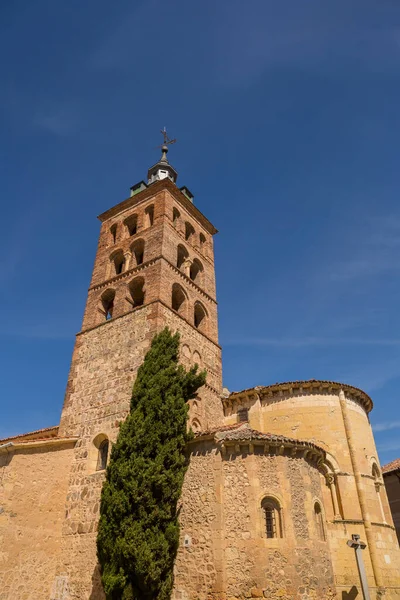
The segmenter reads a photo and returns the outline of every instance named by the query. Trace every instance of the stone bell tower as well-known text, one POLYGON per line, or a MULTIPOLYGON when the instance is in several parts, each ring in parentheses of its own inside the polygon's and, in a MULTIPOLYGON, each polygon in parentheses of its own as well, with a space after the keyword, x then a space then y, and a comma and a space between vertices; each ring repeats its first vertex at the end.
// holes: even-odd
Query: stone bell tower
POLYGON ((137 371, 154 335, 166 326, 181 333, 181 361, 186 367, 196 363, 207 372, 207 382, 190 405, 190 422, 194 431, 202 430, 222 424, 223 414, 221 399, 221 355, 218 339, 213 243, 215 228, 193 203, 193 197, 187 187, 176 187, 177 173, 167 160, 169 140, 164 132, 161 160, 149 169, 147 183, 142 181, 132 187, 130 197, 100 215, 101 227, 97 251, 81 330, 77 335, 58 435, 78 437, 70 479, 62 541, 62 560, 58 570, 68 590, 70 599, 90 598, 96 600, 103 598, 96 569, 96 530, 99 513, 99 499, 105 471, 104 467, 111 444, 117 439, 119 424, 128 414, 132 388, 137 371))

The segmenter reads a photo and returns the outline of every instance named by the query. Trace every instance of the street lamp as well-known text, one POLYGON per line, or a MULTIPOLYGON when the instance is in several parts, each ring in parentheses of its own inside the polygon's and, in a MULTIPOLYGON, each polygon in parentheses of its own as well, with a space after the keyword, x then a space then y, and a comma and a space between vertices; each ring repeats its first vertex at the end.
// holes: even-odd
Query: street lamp
POLYGON ((347 541, 347 546, 354 548, 356 557, 357 564, 361 585, 364 600, 370 600, 370 598, 367 581, 366 575, 365 568, 362 556, 362 552, 366 547, 366 543, 361 541, 360 540, 360 536, 357 534, 352 534, 352 539, 347 541))

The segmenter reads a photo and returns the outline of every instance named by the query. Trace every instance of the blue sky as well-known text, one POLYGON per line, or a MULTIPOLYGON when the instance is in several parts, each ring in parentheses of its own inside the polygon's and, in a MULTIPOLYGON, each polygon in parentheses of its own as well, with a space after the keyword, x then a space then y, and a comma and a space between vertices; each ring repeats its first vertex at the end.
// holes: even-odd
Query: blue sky
POLYGON ((179 185, 186 184, 195 195, 196 204, 220 231, 215 242, 221 343, 223 347, 225 385, 231 390, 288 380, 315 378, 343 381, 362 388, 372 396, 376 407, 371 415, 381 459, 384 463, 400 455, 400 415, 397 398, 400 381, 400 177, 399 173, 400 7, 398 0, 372 1, 225 0, 120 2, 92 1, 23 0, 0 4, 0 104, 2 232, 0 239, 0 281, 2 293, 2 318, 0 322, 2 403, 1 437, 58 423, 75 333, 79 330, 96 247, 99 224, 95 216, 128 196, 129 187, 141 179, 158 157, 159 129, 165 125, 178 140, 169 157, 179 172, 179 185))

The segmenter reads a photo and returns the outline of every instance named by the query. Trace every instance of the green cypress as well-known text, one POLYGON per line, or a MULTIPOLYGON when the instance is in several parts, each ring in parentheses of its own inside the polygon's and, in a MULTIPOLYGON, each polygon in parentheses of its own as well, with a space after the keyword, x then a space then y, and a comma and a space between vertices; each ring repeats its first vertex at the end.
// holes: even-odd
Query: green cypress
POLYGON ((179 542, 178 502, 181 494, 184 476, 188 466, 184 448, 193 435, 187 428, 188 410, 187 402, 205 382, 205 372, 199 373, 196 366, 187 371, 178 363, 180 334, 172 335, 167 327, 154 338, 137 375, 132 394, 130 413, 121 427, 117 441, 113 447, 101 496, 100 518, 97 541, 97 551, 107 600, 170 600, 173 584, 173 569, 179 542))

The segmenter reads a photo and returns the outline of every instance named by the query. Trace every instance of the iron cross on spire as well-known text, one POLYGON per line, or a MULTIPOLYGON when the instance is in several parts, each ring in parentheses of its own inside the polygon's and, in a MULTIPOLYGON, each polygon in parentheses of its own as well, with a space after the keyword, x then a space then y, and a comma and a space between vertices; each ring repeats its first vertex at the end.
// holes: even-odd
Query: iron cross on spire
POLYGON ((165 128, 161 130, 161 134, 163 135, 164 141, 162 146, 158 146, 161 147, 166 146, 171 144, 176 143, 177 140, 175 139, 171 139, 168 137, 166 127, 163 127, 165 128))

